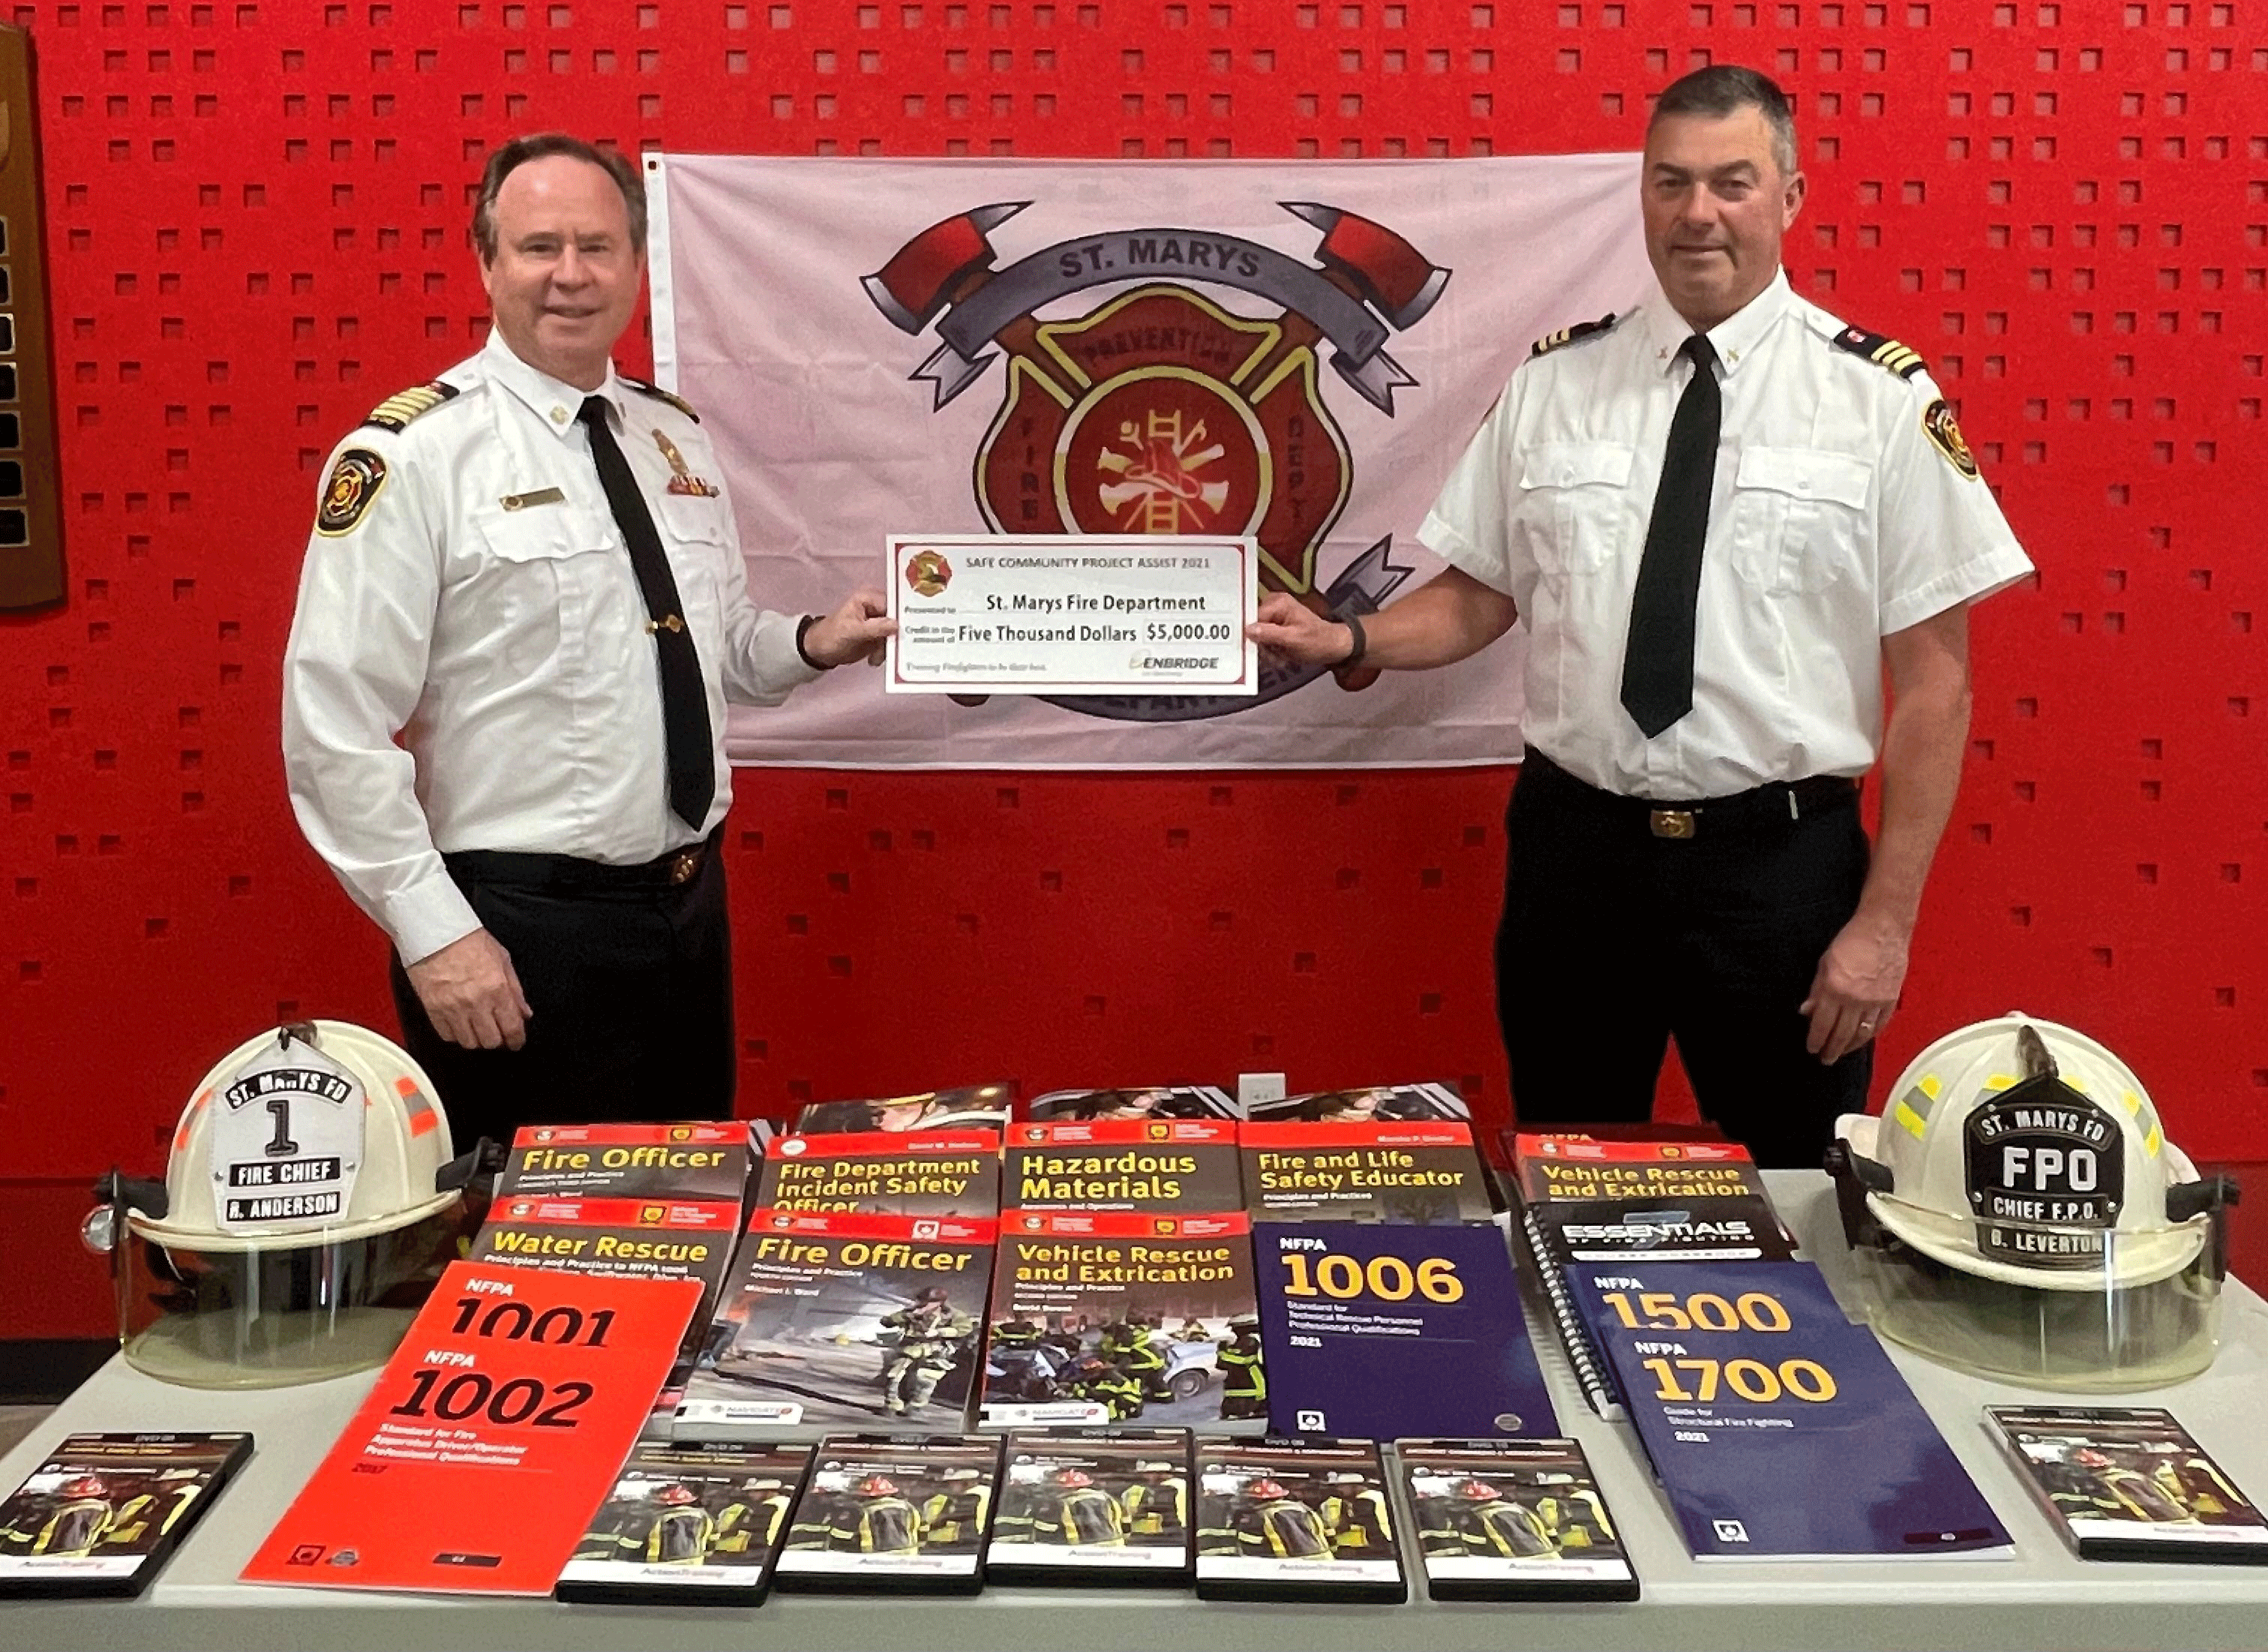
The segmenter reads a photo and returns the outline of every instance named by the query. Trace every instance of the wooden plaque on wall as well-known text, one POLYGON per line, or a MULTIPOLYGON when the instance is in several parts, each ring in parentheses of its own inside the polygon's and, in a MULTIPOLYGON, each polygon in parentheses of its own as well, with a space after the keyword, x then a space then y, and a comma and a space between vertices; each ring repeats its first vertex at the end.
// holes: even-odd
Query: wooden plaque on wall
POLYGON ((21 27, 0 26, 0 608, 26 608, 60 601, 65 594, 42 221, 40 214, 37 108, 33 96, 30 37, 21 27))

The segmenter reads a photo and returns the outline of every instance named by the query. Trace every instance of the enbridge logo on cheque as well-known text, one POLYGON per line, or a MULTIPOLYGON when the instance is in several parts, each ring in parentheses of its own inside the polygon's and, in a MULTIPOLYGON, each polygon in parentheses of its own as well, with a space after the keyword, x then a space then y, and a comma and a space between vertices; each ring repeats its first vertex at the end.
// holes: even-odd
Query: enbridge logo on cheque
MULTIPOLYGON (((972 458, 973 493, 988 527, 998 534, 1250 535, 1260 543, 1260 583, 1329 612, 1374 613, 1409 576, 1382 537, 1323 586, 1317 557, 1351 497, 1355 463, 1324 387, 1323 367, 1376 416, 1395 417, 1395 392, 1418 385, 1383 346, 1425 319, 1451 277, 1389 226, 1323 203, 1279 202, 1281 209, 1320 233, 1309 262, 1251 239, 1191 226, 1116 229, 1043 245, 1001 264, 990 236, 1035 203, 1020 200, 978 206, 922 229, 861 284, 890 324, 917 337, 934 328, 939 345, 909 377, 931 387, 936 410, 969 389, 998 356, 1007 358, 1002 404, 972 458), (1114 290, 1078 313, 1074 299, 1099 287, 1114 290)), ((1281 697, 1326 672, 1266 656, 1254 696, 1043 697, 1072 711, 1125 720, 1174 721, 1227 715, 1281 697)), ((1220 659, 1136 655, 1135 673, 1219 668, 1220 659)), ((1359 670, 1342 681, 1359 689, 1375 675, 1359 670)))

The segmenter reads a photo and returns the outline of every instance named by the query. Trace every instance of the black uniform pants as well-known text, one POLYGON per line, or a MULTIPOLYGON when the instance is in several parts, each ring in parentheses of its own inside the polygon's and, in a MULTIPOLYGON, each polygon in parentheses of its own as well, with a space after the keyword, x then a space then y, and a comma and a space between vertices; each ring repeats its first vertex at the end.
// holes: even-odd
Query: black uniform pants
POLYGON ((562 856, 475 852, 445 856, 450 872, 483 925, 508 952, 533 1012, 522 1050, 469 1050, 443 1039, 428 1019, 397 956, 391 980, 407 1048, 434 1081, 460 1147, 482 1134, 506 1144, 521 1125, 730 1117, 736 1074, 725 874, 713 837, 684 881, 673 882, 674 856, 644 867, 605 867, 562 856))
POLYGON ((1785 785, 1696 807, 1690 837, 1660 836, 1648 804, 1594 790, 1531 751, 1508 808, 1506 900, 1497 944, 1498 1010, 1510 1064, 1514 1114, 1523 1128, 1649 1120, 1668 1039, 1674 1036, 1703 1114, 1767 1167, 1817 1168, 1839 1113, 1863 1111, 1872 1068, 1871 1042, 1829 1067, 1805 1049, 1808 1021, 1800 1012, 1823 952, 1856 909, 1870 855, 1852 785, 1828 781, 1799 782, 1793 818, 1785 785))

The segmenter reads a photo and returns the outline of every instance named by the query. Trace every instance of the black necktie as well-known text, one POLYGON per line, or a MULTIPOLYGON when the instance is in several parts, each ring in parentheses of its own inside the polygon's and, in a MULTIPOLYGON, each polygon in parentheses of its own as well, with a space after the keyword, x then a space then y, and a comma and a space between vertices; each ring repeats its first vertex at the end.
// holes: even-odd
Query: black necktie
POLYGON ((587 429, 595 467, 612 513, 622 535, 650 618, 647 629, 656 642, 671 808, 696 831, 704 827, 715 791, 713 736, 697 651, 682 617, 676 582, 635 477, 608 424, 606 399, 594 395, 584 401, 578 417, 587 429))
POLYGON ((1649 740, 1669 727, 1691 710, 1697 597, 1720 429, 1721 392, 1713 372, 1717 355, 1705 336, 1690 336, 1679 352, 1694 365, 1692 376, 1675 411, 1632 601, 1621 690, 1621 701, 1649 740))

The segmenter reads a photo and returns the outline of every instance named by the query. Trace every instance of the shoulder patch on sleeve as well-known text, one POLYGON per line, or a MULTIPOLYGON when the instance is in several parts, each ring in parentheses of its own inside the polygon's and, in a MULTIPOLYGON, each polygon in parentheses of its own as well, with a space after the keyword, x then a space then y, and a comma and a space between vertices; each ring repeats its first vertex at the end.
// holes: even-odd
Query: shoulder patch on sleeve
POLYGON ((651 382, 623 375, 619 375, 624 384, 645 395, 663 401, 697 424, 701 417, 690 404, 677 395, 651 382))
POLYGON ((328 537, 343 536, 354 530, 384 485, 388 473, 385 458, 370 449, 358 447, 343 450, 334 461, 324 483, 316 521, 317 534, 328 537))
POLYGON ((1932 443, 1961 476, 1968 479, 1977 479, 1980 473, 1972 452, 1960 431, 1954 414, 1948 402, 1941 397, 1933 401, 1923 413, 1922 423, 1925 432, 1932 443))
POLYGON ((1911 379, 1926 366, 1923 358, 1905 345, 1889 337, 1847 326, 1831 338, 1835 347, 1869 360, 1902 378, 1911 379))
POLYGON ((1619 317, 1611 313, 1599 320, 1579 323, 1560 329, 1535 342, 1531 349, 1531 358, 1543 356, 1562 347, 1612 330, 1619 317))
POLYGON ((364 424, 398 432, 413 420, 460 394, 458 387, 438 380, 400 392, 383 402, 366 417, 364 424))

